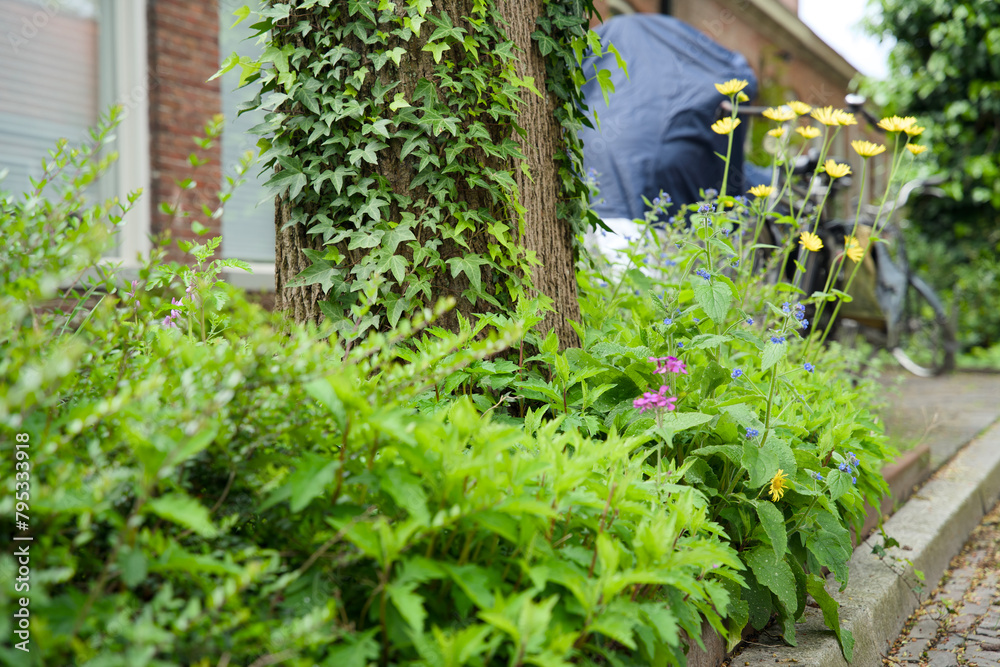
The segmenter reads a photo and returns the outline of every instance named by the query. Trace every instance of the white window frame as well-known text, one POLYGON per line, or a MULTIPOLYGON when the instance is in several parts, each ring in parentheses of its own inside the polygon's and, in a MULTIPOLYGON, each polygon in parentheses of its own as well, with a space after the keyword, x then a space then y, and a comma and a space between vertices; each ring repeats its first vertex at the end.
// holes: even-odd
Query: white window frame
POLYGON ((119 233, 117 252, 106 261, 118 263, 129 273, 138 269, 137 255, 149 253, 152 246, 150 239, 151 217, 149 110, 149 95, 151 84, 148 68, 147 25, 146 2, 130 0, 113 0, 100 3, 102 27, 111 31, 109 59, 101 61, 109 64, 110 102, 123 106, 123 119, 115 131, 116 139, 113 145, 120 155, 111 175, 110 189, 125 203, 129 193, 140 189, 144 192, 126 216, 119 233))

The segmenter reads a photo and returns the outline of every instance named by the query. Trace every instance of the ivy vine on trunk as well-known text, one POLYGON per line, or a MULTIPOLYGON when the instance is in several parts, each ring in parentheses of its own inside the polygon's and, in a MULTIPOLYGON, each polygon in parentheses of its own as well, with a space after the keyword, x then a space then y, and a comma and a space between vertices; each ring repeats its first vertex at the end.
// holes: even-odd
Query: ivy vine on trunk
POLYGON ((249 105, 270 110, 262 127, 261 158, 274 172, 268 183, 276 197, 276 305, 299 321, 328 319, 345 336, 394 325, 403 316, 447 296, 455 297, 459 314, 511 313, 520 299, 543 294, 553 305, 542 326, 556 332, 563 346, 578 342, 569 320, 579 320, 575 277, 576 237, 588 224, 577 131, 584 120, 579 92, 584 46, 597 43, 586 29, 594 9, 590 0, 527 0, 516 2, 485 0, 346 0, 273 0, 262 5, 255 28, 268 42, 259 61, 231 57, 222 69, 241 65, 245 81, 259 81, 262 91, 249 105))

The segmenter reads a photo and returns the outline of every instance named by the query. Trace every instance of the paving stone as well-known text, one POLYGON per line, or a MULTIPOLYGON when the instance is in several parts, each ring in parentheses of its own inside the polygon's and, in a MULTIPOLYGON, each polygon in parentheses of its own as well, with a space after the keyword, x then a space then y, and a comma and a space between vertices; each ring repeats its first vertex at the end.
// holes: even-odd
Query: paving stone
POLYGON ((974 645, 983 650, 994 651, 1000 651, 1000 639, 994 637, 986 636, 977 633, 966 636, 966 641, 969 646, 974 645))
POLYGON ((898 651, 898 657, 912 659, 918 658, 930 645, 932 639, 926 638, 919 638, 910 640, 900 644, 898 651))
POLYGON ((939 628, 938 623, 932 619, 925 618, 915 624, 908 634, 909 638, 913 639, 932 638, 936 636, 939 628))
POLYGON ((935 647, 937 649, 952 651, 956 650, 964 646, 966 642, 965 638, 959 635, 949 635, 942 641, 938 643, 935 647))
POLYGON ((947 651, 933 649, 928 652, 928 658, 927 667, 959 667, 957 654, 947 651))
POLYGON ((979 619, 978 616, 967 614, 962 614, 948 622, 948 628, 950 632, 964 633, 971 629, 976 624, 979 619))

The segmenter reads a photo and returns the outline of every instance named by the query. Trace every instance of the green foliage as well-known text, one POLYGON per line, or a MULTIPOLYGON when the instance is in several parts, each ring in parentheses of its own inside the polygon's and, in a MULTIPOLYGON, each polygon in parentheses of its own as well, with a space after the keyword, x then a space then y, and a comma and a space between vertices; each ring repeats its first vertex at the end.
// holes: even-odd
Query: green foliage
POLYGON ((1000 132, 1000 9, 992 0, 970 0, 959 2, 942 2, 938 0, 880 0, 880 21, 871 28, 876 34, 894 37, 897 42, 890 57, 891 75, 884 81, 870 84, 879 102, 892 112, 902 109, 926 122, 928 142, 936 170, 947 175, 947 199, 929 201, 915 212, 919 226, 931 236, 953 242, 965 239, 977 246, 993 249, 1000 239, 986 237, 995 229, 994 219, 1000 204, 1000 170, 996 148, 1000 132))
MULTIPOLYGON (((47 188, 21 200, 4 197, 0 221, 11 233, 0 259, 5 282, 0 290, 0 417, 4 432, 0 453, 13 462, 15 434, 28 438, 30 585, 31 654, 0 647, 3 664, 154 665, 282 664, 295 665, 453 665, 684 664, 685 636, 700 637, 703 620, 724 632, 722 617, 738 602, 743 565, 726 542, 703 493, 682 482, 680 470, 657 476, 642 438, 611 431, 592 439, 566 416, 543 420, 544 407, 515 420, 502 402, 483 408, 479 396, 456 392, 467 369, 493 373, 497 386, 516 383, 517 366, 498 355, 526 336, 523 319, 467 323, 454 333, 432 326, 444 308, 400 320, 392 331, 350 342, 279 322, 216 282, 206 243, 186 246, 196 264, 186 272, 145 267, 127 289, 108 268, 94 288, 59 293, 59 287, 94 269, 107 245, 106 223, 117 221, 113 202, 92 206, 81 200, 82 185, 101 171, 86 160, 97 148, 78 153, 60 150, 47 188), (190 324, 225 292, 229 326, 190 324), (181 311, 164 322, 162 308, 181 311)), ((2 530, 13 533, 13 496, 0 497, 2 530)), ((0 555, 0 579, 12 581, 18 565, 9 552, 0 555)), ((14 590, 0 588, 0 607, 12 609, 14 590)), ((11 637, 11 615, 4 614, 0 631, 11 637)))
POLYGON ((927 126, 927 143, 931 148, 928 170, 946 176, 944 198, 925 197, 910 209, 910 217, 925 239, 918 239, 913 257, 945 300, 956 302, 956 328, 963 351, 990 347, 1000 339, 1000 326, 990 280, 996 270, 995 256, 1000 246, 995 220, 1000 204, 1000 163, 996 146, 1000 138, 1000 50, 1000 7, 994 2, 983 0, 941 3, 935 0, 880 0, 880 22, 870 28, 874 33, 893 37, 897 42, 890 57, 891 74, 886 80, 867 84, 876 99, 891 111, 902 109, 918 115, 927 126))
MULTIPOLYGON (((263 168, 274 171, 267 187, 289 203, 286 225, 301 225, 322 243, 307 254, 312 265, 295 279, 297 285, 319 284, 328 296, 322 312, 343 332, 395 326, 402 315, 433 303, 443 293, 458 295, 478 312, 508 309, 530 289, 530 273, 538 260, 523 247, 524 211, 514 174, 527 168, 516 136, 527 137, 518 124, 523 95, 542 95, 532 78, 517 77, 518 49, 509 38, 493 0, 466 1, 456 17, 426 1, 353 0, 345 3, 272 1, 259 8, 255 28, 268 45, 258 62, 230 56, 219 73, 240 66, 244 81, 259 83, 262 91, 248 106, 267 109, 266 121, 258 128, 263 168), (360 321, 350 309, 369 302, 370 316, 360 321), (420 53, 430 53, 434 64, 423 67, 420 53)), ((533 37, 546 61, 547 93, 556 100, 555 113, 568 146, 556 156, 561 187, 558 219, 575 231, 583 231, 586 189, 580 179, 581 150, 576 130, 585 119, 579 107, 582 57, 592 3, 575 0, 547 1, 533 37)), ((245 7, 236 14, 241 20, 251 13, 245 7)))

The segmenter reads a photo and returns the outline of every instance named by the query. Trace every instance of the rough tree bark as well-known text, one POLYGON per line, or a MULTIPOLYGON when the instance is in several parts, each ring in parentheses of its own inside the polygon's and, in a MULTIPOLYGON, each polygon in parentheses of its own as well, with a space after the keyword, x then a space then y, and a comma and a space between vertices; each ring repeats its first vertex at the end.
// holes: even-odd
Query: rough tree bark
MULTIPOLYGON (((555 330, 563 347, 579 345, 578 337, 568 321, 580 319, 574 266, 572 233, 567 222, 557 219, 557 203, 560 196, 560 182, 555 155, 564 148, 561 128, 553 114, 556 102, 550 93, 542 98, 524 89, 517 124, 527 132, 525 137, 514 136, 526 157, 531 179, 516 165, 505 165, 513 171, 525 212, 525 233, 518 241, 525 249, 535 252, 541 264, 533 269, 532 281, 536 289, 552 299, 555 312, 549 313, 542 324, 544 331, 555 330)), ((280 199, 276 201, 276 309, 285 311, 297 321, 319 322, 324 318, 318 304, 326 297, 319 285, 287 286, 291 280, 310 265, 303 249, 319 250, 323 247, 321 236, 307 234, 302 225, 285 226, 289 218, 289 203, 280 199)), ((521 78, 533 77, 537 88, 546 92, 545 60, 531 38, 543 9, 543 0, 499 0, 497 4, 509 39, 519 47, 516 75, 521 78)), ((409 45, 400 87, 395 91, 402 91, 410 100, 419 79, 433 79, 434 62, 430 53, 421 51, 419 43, 409 45)), ((413 173, 411 167, 398 158, 401 140, 391 140, 389 148, 381 152, 377 171, 386 178, 396 192, 407 194, 413 173)), ((468 285, 464 275, 453 278, 443 271, 432 284, 436 296, 459 295, 468 285)), ((467 14, 469 0, 435 0, 434 9, 447 11, 453 18, 467 14)), ((484 204, 482 190, 461 187, 458 194, 473 207, 484 204)), ((460 299, 458 309, 462 313, 483 312, 490 307, 481 300, 476 308, 460 299)), ((480 236, 471 240, 471 251, 485 253, 485 245, 480 236)), ((452 256, 470 251, 457 247, 451 247, 452 256)), ((298 41, 295 35, 286 35, 288 41, 298 41)), ((511 220, 511 227, 517 229, 517 220, 511 220)), ((483 155, 483 163, 489 163, 491 158, 483 155)))

